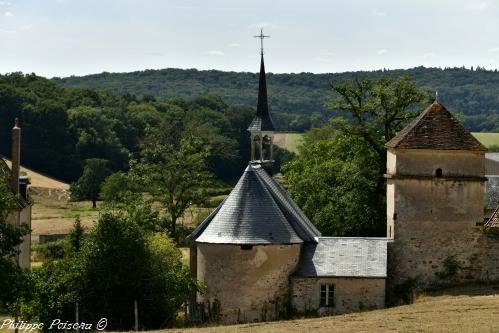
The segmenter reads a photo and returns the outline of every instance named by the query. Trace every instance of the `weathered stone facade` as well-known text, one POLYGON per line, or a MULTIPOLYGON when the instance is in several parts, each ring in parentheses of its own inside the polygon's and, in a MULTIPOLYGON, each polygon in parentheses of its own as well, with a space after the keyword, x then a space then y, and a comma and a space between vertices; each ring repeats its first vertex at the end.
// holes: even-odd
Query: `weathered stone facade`
POLYGON ((410 279, 415 279, 424 285, 441 282, 446 272, 445 261, 453 260, 459 267, 452 281, 464 281, 499 278, 495 255, 495 248, 499 249, 496 238, 483 233, 484 208, 484 153, 473 151, 451 151, 396 149, 390 149, 388 153, 387 168, 387 234, 395 239, 389 246, 389 275, 394 286, 410 279))
MULTIPOLYGON (((25 269, 30 268, 31 256, 31 234, 30 232, 23 237, 23 242, 18 246, 19 252, 16 258, 16 262, 20 265, 18 266, 25 269)), ((7 218, 7 222, 17 226, 25 223, 31 230, 31 205, 26 205, 25 207, 14 210, 9 214, 7 218)))
POLYGON ((295 268, 299 260, 301 244, 283 245, 256 245, 249 249, 243 249, 240 245, 209 244, 197 243, 197 278, 208 287, 205 293, 198 295, 198 301, 212 304, 216 299, 220 304, 220 322, 230 323, 277 319, 280 312, 285 311, 288 305, 289 287, 289 276, 295 268))
POLYGON ((385 306, 385 279, 355 278, 299 278, 293 277, 291 281, 291 305, 294 311, 301 313, 317 313, 321 315, 338 314, 382 308, 385 306), (320 307, 320 288, 321 284, 333 284, 335 287, 335 303, 334 307, 320 307))

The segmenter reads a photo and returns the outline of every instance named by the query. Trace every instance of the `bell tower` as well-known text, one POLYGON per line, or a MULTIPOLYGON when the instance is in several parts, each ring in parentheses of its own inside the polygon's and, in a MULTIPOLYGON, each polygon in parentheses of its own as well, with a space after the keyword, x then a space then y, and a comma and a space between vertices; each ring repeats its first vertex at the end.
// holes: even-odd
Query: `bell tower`
POLYGON ((256 114, 253 120, 247 129, 250 133, 251 139, 251 162, 258 162, 268 171, 272 169, 273 159, 273 151, 274 131, 275 129, 272 118, 269 111, 268 105, 266 79, 264 62, 263 39, 271 36, 263 35, 263 31, 262 29, 259 35, 253 37, 261 39, 261 51, 260 49, 261 60, 259 78, 259 84, 257 108, 256 114))

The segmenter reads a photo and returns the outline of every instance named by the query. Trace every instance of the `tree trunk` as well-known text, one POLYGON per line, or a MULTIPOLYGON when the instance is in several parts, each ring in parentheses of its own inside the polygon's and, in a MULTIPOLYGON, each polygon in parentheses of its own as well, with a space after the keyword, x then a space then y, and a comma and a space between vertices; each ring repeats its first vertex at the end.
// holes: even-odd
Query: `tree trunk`
POLYGON ((94 208, 95 210, 96 206, 96 199, 92 199, 92 208, 94 208))

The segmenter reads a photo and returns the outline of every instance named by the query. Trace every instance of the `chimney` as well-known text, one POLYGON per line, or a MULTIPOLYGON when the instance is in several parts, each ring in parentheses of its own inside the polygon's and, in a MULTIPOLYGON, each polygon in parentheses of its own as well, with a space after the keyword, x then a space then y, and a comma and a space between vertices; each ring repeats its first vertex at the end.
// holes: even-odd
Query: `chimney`
POLYGON ((19 126, 19 122, 18 118, 15 118, 15 123, 12 129, 12 139, 11 162, 12 162, 11 169, 11 186, 13 191, 16 196, 19 192, 19 187, 20 165, 20 152, 21 134, 21 130, 19 126))

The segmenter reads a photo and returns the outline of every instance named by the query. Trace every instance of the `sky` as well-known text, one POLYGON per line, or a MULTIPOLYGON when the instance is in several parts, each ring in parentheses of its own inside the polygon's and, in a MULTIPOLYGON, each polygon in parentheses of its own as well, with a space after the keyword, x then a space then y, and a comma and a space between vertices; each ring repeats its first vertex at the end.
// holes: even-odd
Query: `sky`
POLYGON ((253 37, 261 28, 271 37, 265 40, 265 61, 267 71, 276 73, 305 72, 324 73, 363 70, 409 68, 422 65, 429 67, 479 66, 489 69, 499 69, 499 0, 230 0, 0 0, 0 73, 19 71, 41 75, 46 77, 90 74, 104 72, 125 72, 148 69, 175 68, 189 68, 255 72, 259 70, 259 40, 253 37))

